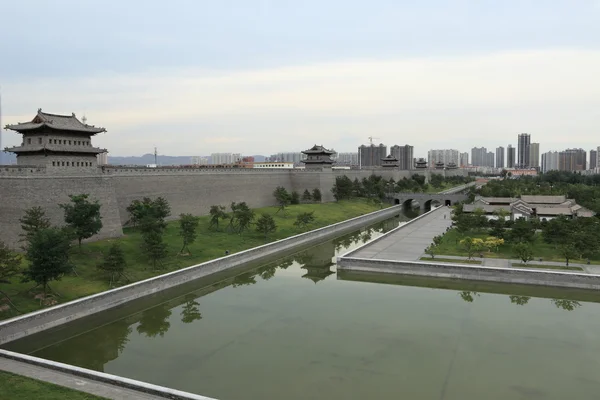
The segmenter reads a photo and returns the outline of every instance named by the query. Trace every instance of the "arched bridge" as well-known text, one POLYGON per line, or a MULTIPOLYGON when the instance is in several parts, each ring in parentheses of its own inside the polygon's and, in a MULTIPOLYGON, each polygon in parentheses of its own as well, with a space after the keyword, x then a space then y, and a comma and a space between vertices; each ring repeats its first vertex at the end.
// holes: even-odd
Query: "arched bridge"
POLYGON ((434 194, 420 193, 395 193, 393 197, 394 204, 403 204, 406 209, 411 208, 413 201, 418 202, 421 211, 430 211, 432 207, 436 205, 449 206, 453 205, 458 202, 464 201, 468 199, 467 195, 460 193, 451 193, 447 194, 439 193, 434 194))

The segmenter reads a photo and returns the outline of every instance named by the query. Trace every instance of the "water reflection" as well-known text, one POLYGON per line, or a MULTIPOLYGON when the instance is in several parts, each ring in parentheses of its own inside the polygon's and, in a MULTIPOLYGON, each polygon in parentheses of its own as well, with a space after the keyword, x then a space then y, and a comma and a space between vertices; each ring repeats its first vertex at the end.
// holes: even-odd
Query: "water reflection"
POLYGON ((186 302, 183 306, 181 313, 181 322, 188 324, 198 320, 202 319, 202 316, 199 310, 200 303, 195 300, 196 296, 192 294, 185 295, 186 302))
MULTIPOLYGON (((566 299, 550 299, 551 303, 555 305, 557 308, 562 309, 568 311, 574 311, 576 308, 581 307, 581 303, 577 301, 566 299)), ((531 298, 530 296, 508 295, 511 303, 519 306, 523 306, 527 304, 531 298)), ((474 302, 475 298, 479 297, 480 293, 472 291, 463 291, 458 293, 462 300, 470 303, 474 302)))
POLYGON ((526 305, 532 297, 527 296, 509 295, 511 296, 509 296, 511 303, 518 305, 526 305))
POLYGON ((163 304, 148 310, 143 311, 138 325, 136 329, 138 333, 145 335, 147 337, 153 338, 157 336, 164 337, 165 334, 169 329, 171 325, 168 319, 172 313, 167 304, 163 304))
POLYGON ((565 299, 552 299, 551 302, 558 308, 560 308, 567 311, 572 311, 576 308, 580 307, 581 305, 579 302, 571 300, 565 299))

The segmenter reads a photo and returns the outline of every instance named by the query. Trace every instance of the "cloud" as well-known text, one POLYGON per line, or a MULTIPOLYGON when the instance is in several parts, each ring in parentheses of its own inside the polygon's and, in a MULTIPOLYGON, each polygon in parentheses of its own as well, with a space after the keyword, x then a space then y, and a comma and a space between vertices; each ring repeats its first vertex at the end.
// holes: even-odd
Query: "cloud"
POLYGON ((87 114, 89 123, 107 127, 109 133, 96 140, 114 154, 140 154, 156 144, 162 153, 190 155, 226 151, 257 154, 301 150, 317 142, 341 151, 353 151, 372 134, 388 145, 409 143, 415 145, 417 154, 423 154, 432 147, 456 147, 464 151, 482 145, 490 147, 515 143, 517 132, 531 132, 545 152, 548 146, 597 146, 598 109, 600 105, 600 51, 556 49, 543 51, 502 52, 475 56, 397 59, 367 59, 240 71, 221 72, 197 68, 157 69, 139 74, 107 74, 69 80, 57 79, 11 83, 3 87, 5 123, 29 120, 39 106, 49 112, 87 114))

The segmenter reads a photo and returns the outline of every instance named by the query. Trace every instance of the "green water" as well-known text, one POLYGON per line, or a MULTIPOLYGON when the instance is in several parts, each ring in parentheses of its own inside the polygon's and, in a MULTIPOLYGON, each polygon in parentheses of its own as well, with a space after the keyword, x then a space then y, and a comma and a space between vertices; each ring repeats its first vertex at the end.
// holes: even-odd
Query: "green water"
POLYGON ((596 293, 559 291, 537 288, 361 275, 335 273, 335 256, 394 225, 390 224, 327 242, 281 261, 204 287, 199 283, 194 291, 143 311, 127 315, 126 310, 104 314, 103 326, 90 329, 90 322, 81 321, 57 332, 34 336, 11 346, 37 356, 222 399, 443 399, 447 400, 512 399, 600 399, 600 307, 596 293))

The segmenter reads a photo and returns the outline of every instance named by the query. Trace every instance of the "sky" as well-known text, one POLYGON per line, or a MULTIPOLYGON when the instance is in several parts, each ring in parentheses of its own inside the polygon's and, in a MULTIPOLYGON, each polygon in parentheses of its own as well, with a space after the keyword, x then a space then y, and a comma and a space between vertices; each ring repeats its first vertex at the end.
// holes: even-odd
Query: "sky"
MULTIPOLYGON (((160 154, 196 156, 219 152, 266 155, 286 151, 302 151, 317 143, 340 152, 354 151, 374 137, 374 143, 414 145, 416 156, 425 156, 430 149, 455 148, 465 152, 475 147, 517 146, 517 133, 530 132, 533 142, 540 142, 540 153, 570 147, 595 148, 600 145, 600 0, 456 0, 452 1, 352 0, 198 0, 142 1, 21 0, 0 2, 0 85, 2 97, 2 125, 31 120, 39 107, 50 113, 85 115, 89 124, 106 127, 107 133, 96 136, 94 145, 108 149, 111 156, 150 154, 156 145, 160 154)), ((21 143, 18 134, 3 130, 3 147, 21 143)))

